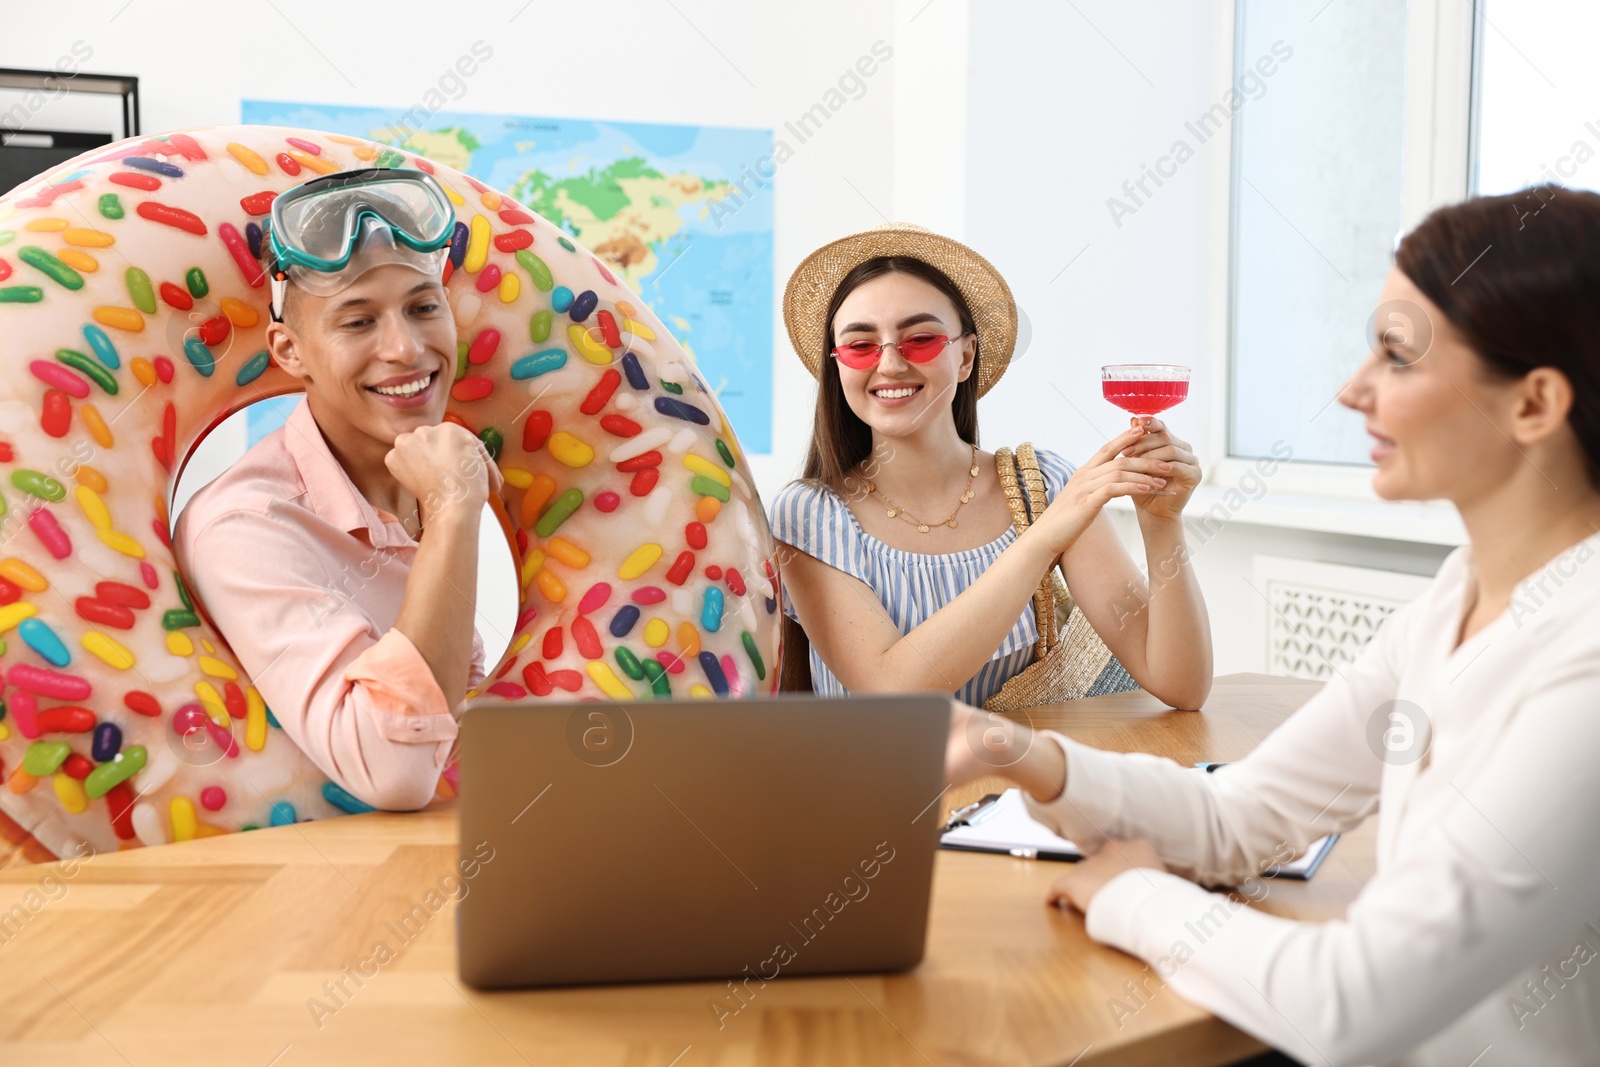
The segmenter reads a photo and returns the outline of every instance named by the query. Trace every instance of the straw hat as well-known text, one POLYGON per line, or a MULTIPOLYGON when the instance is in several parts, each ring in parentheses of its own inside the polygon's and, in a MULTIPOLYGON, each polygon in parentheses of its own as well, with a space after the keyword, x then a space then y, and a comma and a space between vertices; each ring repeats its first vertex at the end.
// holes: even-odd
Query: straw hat
POLYGON ((919 259, 946 274, 964 297, 974 320, 979 343, 977 392, 980 397, 987 393, 1006 370, 1016 343, 1018 316, 1015 302, 1007 282, 989 261, 963 244, 911 223, 891 223, 835 240, 811 253, 795 270, 787 283, 783 303, 784 321, 796 353, 814 378, 819 378, 829 324, 826 320, 828 306, 841 281, 860 263, 877 257, 901 256, 919 259))

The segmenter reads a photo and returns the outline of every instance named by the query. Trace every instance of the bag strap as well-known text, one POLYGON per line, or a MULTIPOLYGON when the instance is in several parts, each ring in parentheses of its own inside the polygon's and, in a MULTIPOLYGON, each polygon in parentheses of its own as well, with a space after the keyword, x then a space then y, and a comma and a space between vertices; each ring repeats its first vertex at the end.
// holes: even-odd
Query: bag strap
POLYGON ((1039 466, 1036 454, 1030 442, 1024 442, 1016 448, 1015 458, 1027 491, 1027 501, 1029 506, 1030 520, 1041 514, 1048 505, 1048 500, 1044 476, 1039 466))
MULTIPOLYGON (((1046 503, 1043 476, 1038 467, 1036 455, 1030 443, 1022 443, 1015 453, 1008 447, 1001 447, 996 452, 997 471, 1019 535, 1031 525, 1032 516, 1041 513, 1046 503)), ((1055 624, 1054 589, 1048 573, 1035 591, 1032 598, 1039 637, 1036 646, 1036 658, 1043 658, 1059 640, 1055 624)))
MULTIPOLYGON (((1029 506, 1030 522, 1042 514, 1048 505, 1047 485, 1031 442, 1025 442, 1016 447, 1015 458, 1027 494, 1026 499, 1029 506)), ((1060 632, 1056 624, 1055 604, 1060 595, 1056 585, 1056 569, 1051 567, 1041 582, 1040 590, 1049 590, 1040 624, 1040 633, 1047 636, 1041 646, 1047 651, 1060 643, 1060 632)), ((1036 604, 1039 599, 1036 593, 1036 604)))

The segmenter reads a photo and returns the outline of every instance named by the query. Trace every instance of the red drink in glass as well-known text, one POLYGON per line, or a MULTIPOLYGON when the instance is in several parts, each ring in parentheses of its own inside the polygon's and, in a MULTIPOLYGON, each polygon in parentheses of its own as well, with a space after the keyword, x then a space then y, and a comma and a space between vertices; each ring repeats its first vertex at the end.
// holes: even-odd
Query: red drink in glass
POLYGON ((1186 399, 1188 393, 1190 370, 1186 367, 1170 365, 1111 365, 1102 368, 1103 398, 1136 416, 1151 416, 1171 408, 1186 399))

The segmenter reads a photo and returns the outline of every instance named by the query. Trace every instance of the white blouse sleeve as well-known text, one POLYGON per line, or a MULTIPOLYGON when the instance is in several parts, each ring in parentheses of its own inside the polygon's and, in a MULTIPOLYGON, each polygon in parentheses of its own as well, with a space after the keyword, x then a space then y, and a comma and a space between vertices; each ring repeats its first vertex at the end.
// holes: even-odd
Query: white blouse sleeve
POLYGON ((1408 605, 1390 616, 1361 654, 1242 760, 1209 774, 1156 756, 1104 752, 1047 732, 1066 751, 1069 771, 1064 795, 1048 804, 1027 800, 1036 818, 1081 844, 1093 845, 1106 837, 1146 836, 1170 868, 1208 884, 1233 884, 1282 859, 1285 845, 1297 853, 1314 839, 1358 825, 1376 806, 1383 764, 1366 743, 1367 723, 1373 712, 1394 696, 1408 642, 1407 629, 1414 605, 1408 605))
MULTIPOLYGON (((1510 1010, 1484 999, 1528 966, 1569 943, 1572 932, 1600 913, 1600 888, 1593 856, 1594 827, 1600 824, 1600 777, 1592 769, 1600 744, 1598 648, 1551 663, 1528 663, 1528 686, 1476 779, 1450 783, 1459 799, 1367 884, 1342 921, 1311 923, 1275 918, 1168 873, 1136 868, 1113 878, 1093 899, 1086 921, 1090 936, 1148 960, 1174 991, 1297 1058, 1336 1064, 1389 1063, 1485 1001, 1484 1011, 1510 1010)), ((1310 838, 1357 823, 1374 805, 1382 763, 1366 742, 1368 718, 1396 693, 1387 683, 1405 643, 1405 620, 1396 616, 1362 656, 1243 761, 1210 775, 1146 756, 1120 756, 1092 751, 1064 739, 1069 765, 1067 794, 1035 810, 1069 835, 1147 836, 1174 867, 1204 879, 1228 881, 1261 871, 1255 862, 1283 841, 1297 848, 1310 838)), ((1470 715, 1472 693, 1462 692, 1462 705, 1435 714, 1470 715)), ((1465 1050, 1463 1065, 1482 1050, 1465 1050)))

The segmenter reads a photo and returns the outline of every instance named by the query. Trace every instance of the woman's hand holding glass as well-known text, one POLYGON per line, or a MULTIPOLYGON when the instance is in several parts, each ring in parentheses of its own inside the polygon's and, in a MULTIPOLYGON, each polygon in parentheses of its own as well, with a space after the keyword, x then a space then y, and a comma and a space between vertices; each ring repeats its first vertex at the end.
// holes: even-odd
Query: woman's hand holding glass
MULTIPOLYGON (((1135 420, 1135 425, 1107 443, 1077 469, 1062 490, 1032 525, 1029 532, 1046 539, 1056 556, 1065 551, 1086 531, 1104 505, 1114 497, 1127 496, 1142 504, 1165 489, 1176 467, 1163 467, 1164 458, 1133 452, 1147 436, 1145 427, 1135 420)), ((1189 492, 1185 489, 1182 499, 1186 500, 1189 492)))
MULTIPOLYGON (((1156 464, 1154 470, 1167 480, 1161 491, 1134 494, 1135 505, 1148 517, 1171 520, 1177 519, 1203 476, 1190 444, 1172 435, 1164 422, 1157 417, 1144 417, 1144 433, 1119 453, 1122 457, 1156 464)), ((1141 420, 1136 417, 1133 422, 1137 427, 1141 420)))

